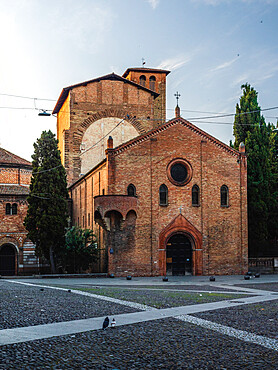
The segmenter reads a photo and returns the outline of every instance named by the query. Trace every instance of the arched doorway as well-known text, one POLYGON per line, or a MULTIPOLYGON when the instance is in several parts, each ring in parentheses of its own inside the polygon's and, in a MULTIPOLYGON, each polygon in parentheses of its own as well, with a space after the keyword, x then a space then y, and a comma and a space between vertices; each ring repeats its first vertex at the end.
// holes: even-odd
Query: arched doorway
POLYGON ((7 276, 12 276, 16 274, 16 252, 14 247, 10 244, 5 244, 0 247, 0 275, 7 276))
POLYGON ((188 236, 182 233, 176 233, 170 237, 167 243, 166 248, 166 271, 167 275, 183 275, 192 274, 192 244, 188 236))

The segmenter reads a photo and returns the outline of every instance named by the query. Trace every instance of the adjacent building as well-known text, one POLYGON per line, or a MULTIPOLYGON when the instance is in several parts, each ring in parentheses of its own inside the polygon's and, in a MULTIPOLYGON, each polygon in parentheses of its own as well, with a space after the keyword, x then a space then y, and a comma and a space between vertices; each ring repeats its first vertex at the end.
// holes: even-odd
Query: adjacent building
POLYGON ((22 274, 28 274, 38 272, 38 265, 39 261, 35 255, 35 247, 31 241, 27 238, 27 232, 24 227, 23 222, 28 208, 27 197, 29 193, 29 187, 31 179, 32 170, 32 166, 30 162, 0 147, 0 275, 7 276, 22 274))

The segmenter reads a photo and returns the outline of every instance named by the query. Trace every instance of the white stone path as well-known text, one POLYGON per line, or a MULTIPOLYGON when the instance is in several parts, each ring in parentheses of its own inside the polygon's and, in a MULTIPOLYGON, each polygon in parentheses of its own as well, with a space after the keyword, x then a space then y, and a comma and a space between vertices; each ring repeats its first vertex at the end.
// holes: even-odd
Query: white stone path
MULTIPOLYGON (((118 326, 126 325, 160 319, 173 317, 229 336, 237 338, 244 341, 254 343, 276 351, 278 351, 278 340, 269 338, 215 323, 191 316, 190 314, 225 308, 234 307, 249 304, 277 300, 278 296, 276 292, 262 291, 258 296, 242 298, 216 302, 161 309, 157 309, 136 303, 84 292, 72 289, 71 292, 75 294, 85 295, 138 309, 145 310, 140 312, 122 314, 113 316, 116 320, 118 326)), ((94 318, 64 322, 0 330, 0 345, 5 345, 65 335, 73 335, 78 333, 101 329, 102 325, 105 316, 94 318)), ((69 289, 36 284, 26 283, 10 280, 5 280, 12 283, 65 291, 69 289)), ((256 290, 257 295, 260 291, 256 290)))

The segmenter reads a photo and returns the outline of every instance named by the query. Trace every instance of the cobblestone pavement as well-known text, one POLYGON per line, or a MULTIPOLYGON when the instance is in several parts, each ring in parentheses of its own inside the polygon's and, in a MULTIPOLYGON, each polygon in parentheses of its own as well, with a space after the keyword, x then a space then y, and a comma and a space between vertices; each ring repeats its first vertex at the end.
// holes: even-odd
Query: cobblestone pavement
POLYGON ((235 293, 231 294, 219 291, 218 293, 206 292, 199 293, 195 292, 174 291, 170 289, 165 290, 157 289, 158 290, 150 289, 140 289, 140 290, 129 288, 114 288, 107 287, 99 288, 82 288, 78 288, 91 293, 102 295, 139 303, 160 309, 164 308, 173 307, 196 304, 206 303, 245 297, 241 293, 241 295, 235 293))
POLYGON ((194 325, 182 322, 171 318, 169 319, 131 325, 117 328, 85 333, 11 345, 1 347, 0 362, 0 369, 116 369, 234 369, 277 369, 278 359, 278 353, 255 344, 249 344, 194 325))
MULTIPOLYGON (((278 369, 278 351, 269 349, 257 344, 250 343, 174 318, 167 318, 102 330, 89 331, 85 333, 55 337, 8 345, 0 346, 0 369, 148 369, 278 369)), ((90 297, 82 296, 64 291, 48 289, 41 291, 39 287, 19 285, 0 280, 0 295, 1 329, 35 325, 42 323, 65 321, 106 315, 110 316, 137 311, 136 309, 90 297)), ((277 339, 277 301, 267 302, 199 313, 193 315, 220 324, 277 339)), ((260 289, 272 291, 272 284, 264 283, 260 289)), ((121 296, 130 300, 124 289, 121 296)), ((162 296, 158 294, 154 297, 157 302, 162 296)), ((199 285, 196 289, 207 290, 199 285)), ((242 286, 253 288, 250 284, 242 286)), ((151 296, 153 291, 146 292, 151 296)), ((170 298, 175 301, 176 296, 170 298)), ((254 287, 258 290, 258 284, 254 287)))
POLYGON ((103 316, 103 312, 108 315, 114 315, 125 312, 135 312, 139 310, 113 303, 108 304, 100 300, 89 297, 73 294, 66 291, 60 291, 44 288, 42 292, 40 287, 27 286, 10 283, 0 279, 0 329, 29 326, 58 322, 82 319, 100 316, 103 316))
POLYGON ((264 302, 256 304, 248 305, 226 309, 222 309, 195 314, 194 316, 228 326, 241 330, 242 329, 246 331, 271 338, 278 339, 278 300, 276 301, 268 302, 264 302))

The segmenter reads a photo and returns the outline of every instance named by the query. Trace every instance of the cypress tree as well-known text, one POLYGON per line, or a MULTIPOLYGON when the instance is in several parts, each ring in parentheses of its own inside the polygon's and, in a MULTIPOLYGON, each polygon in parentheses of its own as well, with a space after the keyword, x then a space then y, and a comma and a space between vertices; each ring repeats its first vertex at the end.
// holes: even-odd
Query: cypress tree
POLYGON ((240 104, 236 104, 236 112, 233 131, 235 137, 234 148, 238 149, 241 142, 245 143, 246 138, 248 132, 252 132, 255 124, 263 124, 264 120, 262 116, 261 117, 260 107, 257 100, 258 93, 247 83, 241 86, 243 93, 240 99, 240 104))
POLYGON ((40 138, 34 144, 34 153, 32 156, 32 163, 33 169, 30 187, 30 192, 27 199, 29 204, 26 219, 25 217, 24 224, 28 232, 28 236, 36 245, 36 254, 39 256, 44 256, 50 263, 52 273, 56 273, 56 268, 55 259, 62 249, 64 245, 65 229, 67 225, 67 200, 68 196, 65 170, 61 163, 60 153, 57 146, 58 142, 55 138, 55 135, 50 131, 43 131, 40 138))
POLYGON ((278 172, 277 155, 277 135, 272 124, 266 124, 257 100, 258 94, 251 85, 247 84, 240 86, 243 90, 243 94, 240 99, 240 105, 236 104, 236 113, 234 123, 234 131, 235 141, 233 147, 237 150, 241 141, 245 144, 248 157, 247 175, 248 189, 248 228, 249 250, 249 257, 255 257, 266 256, 270 254, 270 248, 271 240, 277 239, 278 231, 277 209, 278 205, 277 176, 278 172))

